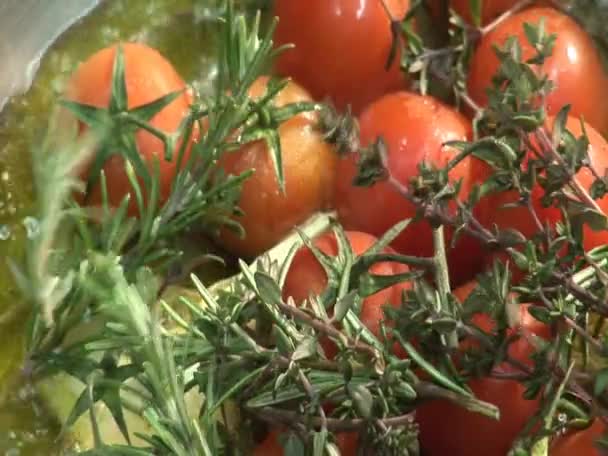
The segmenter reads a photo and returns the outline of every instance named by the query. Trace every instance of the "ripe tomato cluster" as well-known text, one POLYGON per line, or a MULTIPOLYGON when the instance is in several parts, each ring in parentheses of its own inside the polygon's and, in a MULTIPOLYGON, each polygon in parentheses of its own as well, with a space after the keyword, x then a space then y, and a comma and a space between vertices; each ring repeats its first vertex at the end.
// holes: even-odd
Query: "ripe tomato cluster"
MULTIPOLYGON (((399 50, 390 63, 391 52, 404 44, 393 25, 403 18, 410 6, 409 0, 274 0, 274 14, 280 19, 275 38, 276 45, 295 44, 278 57, 276 71, 292 79, 273 101, 277 107, 298 101, 331 101, 338 110, 346 111, 349 106, 358 117, 361 146, 365 147, 382 138, 386 148, 386 165, 392 182, 379 182, 367 188, 353 186, 358 157, 357 150, 341 158, 324 139, 315 112, 301 113, 279 126, 286 190, 281 192, 267 144, 261 140, 225 154, 217 165, 228 174, 240 174, 253 168, 253 176, 244 183, 239 204, 243 214, 233 216, 245 228, 245 239, 222 230, 217 241, 233 254, 251 259, 279 242, 291 229, 317 211, 335 208, 355 256, 363 255, 391 226, 407 218, 415 218, 386 251, 416 256, 433 256, 432 226, 400 192, 398 185, 407 187, 418 178, 420 163, 443 167, 459 152, 446 142, 472 140, 471 116, 431 96, 417 94, 399 68, 399 50)), ((595 46, 583 28, 565 14, 538 2, 497 22, 491 29, 482 28, 470 62, 466 86, 470 98, 482 108, 488 103, 487 91, 500 64, 494 50, 512 36, 518 37, 525 59, 535 52, 527 42, 523 25, 543 20, 546 33, 557 33, 552 55, 537 68, 556 85, 546 100, 548 114, 555 115, 566 103, 572 106, 566 126, 577 137, 584 129, 590 141, 588 153, 592 165, 602 171, 608 167, 608 145, 602 134, 608 134, 608 104, 596 102, 599 95, 608 92, 608 79, 595 46)), ((472 378, 468 384, 479 398, 498 405, 502 418, 496 422, 440 401, 426 403, 417 411, 422 449, 430 456, 459 455, 505 456, 514 438, 538 408, 538 398, 524 399, 524 386, 514 379, 472 378)), ((169 62, 156 51, 142 44, 123 44, 129 109, 136 108, 177 90, 182 94, 152 118, 149 125, 167 133, 175 132, 189 111, 193 96, 169 62)), ((67 98, 100 108, 109 105, 113 58, 116 46, 93 55, 81 65, 69 84, 67 98)), ((455 293, 463 301, 472 281, 492 256, 479 241, 464 234, 452 241, 455 233, 446 230, 451 285, 464 287, 455 293)), ((502 207, 518 200, 518 194, 510 191, 492 195, 477 205, 474 215, 485 227, 514 228, 529 238, 538 231, 538 224, 524 207, 502 207)), ((307 246, 295 255, 282 293, 299 303, 324 291, 330 278, 307 246)), ((162 200, 168 197, 177 168, 176 162, 163 159, 163 143, 147 131, 140 130, 135 137, 140 155, 149 166, 159 158, 162 200)), ((382 290, 362 301, 360 320, 378 336, 385 306, 400 306, 402 293, 412 287, 408 282, 382 290)), ((464 198, 491 174, 487 165, 469 155, 449 171, 449 180, 460 183, 460 198, 464 198)), ((559 437, 550 454, 592 454, 592 439, 602 427, 598 422, 585 431, 559 437)), ((115 155, 105 165, 110 204, 117 205, 131 190, 122 159, 115 155)), ((510 330, 512 334, 530 333, 549 339, 551 330, 534 319, 523 305, 519 319, 510 330)), ((483 1, 481 23, 487 25, 518 2, 512 0, 483 1)), ((542 224, 555 225, 562 217, 558 209, 542 206, 540 187, 530 196, 542 224)), ((525 337, 516 337, 508 350, 512 358, 527 366, 534 348, 525 337)), ((330 257, 339 255, 336 237, 328 233, 313 241, 317 249, 330 257)), ((408 271, 406 265, 385 261, 371 266, 370 273, 390 276, 408 271)), ((607 232, 584 231, 585 250, 608 243, 607 232)), ((451 0, 450 7, 466 21, 472 21, 468 0, 451 0)), ((282 454, 274 432, 255 454, 282 454)), ((262 77, 249 90, 253 99, 264 96, 269 78, 262 77)), ((594 176, 585 168, 576 176, 583 187, 589 191, 594 176)), ((352 436, 339 436, 339 444, 349 455, 355 452, 352 436)), ((486 314, 474 317, 480 328, 491 332, 493 323, 486 314)), ((95 186, 88 195, 87 204, 100 204, 102 191, 95 186)), ((329 359, 336 355, 336 346, 329 340, 321 342, 329 359)), ((608 213, 608 197, 596 201, 601 209, 608 213)), ((438 11, 439 1, 428 1, 431 11, 438 11)), ((513 368, 506 364, 494 368, 507 373, 513 368)), ((195 131, 190 140, 195 143, 204 132, 195 131)), ((135 205, 129 211, 137 216, 135 205)))

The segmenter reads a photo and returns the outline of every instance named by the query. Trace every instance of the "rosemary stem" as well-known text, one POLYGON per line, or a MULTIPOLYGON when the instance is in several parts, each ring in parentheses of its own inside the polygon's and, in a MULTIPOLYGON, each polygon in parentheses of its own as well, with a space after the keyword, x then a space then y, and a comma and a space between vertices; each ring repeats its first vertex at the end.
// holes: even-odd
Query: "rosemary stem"
POLYGON ((523 9, 527 7, 532 4, 535 0, 521 0, 508 10, 493 21, 488 24, 480 29, 481 36, 485 36, 492 31, 502 23, 509 18, 523 9))
MULTIPOLYGON (((448 302, 448 297, 451 291, 449 276, 449 270, 447 262, 445 236, 444 227, 441 225, 433 229, 434 256, 433 257, 435 277, 436 284, 440 295, 440 302, 442 307, 446 309, 448 302)), ((458 345, 458 338, 456 330, 453 330, 447 336, 447 343, 449 348, 456 348, 458 345)))

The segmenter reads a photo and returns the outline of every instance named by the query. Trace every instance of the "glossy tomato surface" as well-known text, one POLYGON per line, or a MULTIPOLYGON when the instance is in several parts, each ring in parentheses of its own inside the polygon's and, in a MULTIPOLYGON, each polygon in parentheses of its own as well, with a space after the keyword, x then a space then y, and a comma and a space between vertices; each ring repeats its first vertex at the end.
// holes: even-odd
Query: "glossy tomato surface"
POLYGON ((607 451, 602 452, 596 444, 596 441, 606 434, 606 427, 602 421, 598 417, 589 428, 583 430, 570 432, 557 438, 551 447, 549 452, 550 456, 569 456, 573 455, 596 456, 605 456, 607 451))
MULTIPOLYGON (((523 396, 526 388, 517 381, 487 377, 472 378, 468 383, 477 398, 495 405, 500 409, 500 420, 498 421, 465 410, 447 401, 432 401, 424 404, 416 410, 416 418, 420 427, 420 443, 427 456, 505 456, 515 438, 539 407, 539 399, 526 400, 523 396)), ((509 345, 509 355, 521 363, 531 366, 532 362, 530 357, 534 351, 534 347, 528 340, 525 333, 535 335, 546 339, 550 337, 550 329, 536 320, 528 313, 528 305, 520 305, 519 322, 509 332, 521 334, 509 345)), ((481 329, 487 332, 492 331, 495 324, 486 314, 476 314, 472 321, 481 329)), ((453 292, 461 301, 476 287, 476 282, 471 282, 453 292)), ((510 365, 504 363, 497 368, 507 372, 512 372, 514 368, 510 365)), ((462 343, 463 348, 471 348, 476 343, 465 339, 462 343)))
MULTIPOLYGON (((479 217, 481 222, 487 227, 496 226, 500 229, 515 229, 528 238, 538 232, 535 221, 528 208, 522 206, 512 207, 505 207, 505 205, 514 204, 520 199, 516 191, 508 191, 492 195, 488 199, 483 205, 483 210, 479 217)), ((601 176, 608 167, 608 143, 591 125, 585 125, 584 129, 589 140, 588 156, 592 167, 601 176)), ((532 204, 541 222, 553 225, 562 219, 561 212, 555 206, 544 207, 541 201, 544 192, 538 183, 533 189, 531 194, 532 204)), ((586 224, 583 229, 583 245, 586 251, 604 244, 608 243, 608 231, 604 230, 594 231, 586 224)), ((585 190, 589 191, 595 179, 591 171, 587 168, 582 168, 575 177, 585 190)), ((571 116, 566 121, 566 129, 577 138, 583 135, 583 130, 580 120, 571 116)), ((596 201, 602 211, 608 214, 608 195, 596 201)), ((491 262, 495 258, 505 259, 505 255, 492 255, 487 262, 491 262)), ((547 129, 551 131, 554 119, 550 117, 547 122, 547 129)), ((521 274, 516 272, 515 279, 521 279, 521 274)))
POLYGON ((510 35, 517 37, 522 47, 522 59, 529 59, 536 53, 528 42, 524 32, 524 23, 538 25, 540 20, 544 17, 546 34, 557 34, 557 38, 551 55, 539 70, 555 84, 554 90, 547 97, 547 109, 549 114, 555 115, 566 103, 571 105, 571 114, 577 117, 581 116, 591 125, 603 134, 608 134, 608 103, 598 103, 598 96, 608 91, 608 80, 597 50, 591 38, 571 17, 551 8, 539 7, 525 10, 508 18, 492 31, 483 37, 471 60, 467 84, 469 94, 477 103, 483 106, 487 103, 486 89, 491 85, 492 79, 499 67, 499 61, 494 50, 494 46, 502 46, 510 35))
POLYGON ((420 429, 420 443, 427 456, 506 456, 513 441, 528 421, 538 409, 539 400, 527 400, 522 397, 525 391, 524 386, 514 381, 484 378, 471 380, 468 385, 478 399, 492 403, 500 409, 501 419, 497 421, 465 410, 451 403, 436 400, 423 405, 417 409, 416 416, 420 429))
MULTIPOLYGON (((385 67, 390 55, 392 39, 390 18, 379 0, 275 0, 274 13, 280 20, 275 35, 276 45, 294 44, 295 48, 285 51, 277 60, 277 68, 282 74, 292 77, 306 88, 318 99, 331 98, 337 107, 342 109, 350 104, 356 113, 374 99, 390 91, 402 88, 405 82, 399 70, 399 55, 387 71, 385 67)), ((403 18, 409 7, 409 0, 384 0, 393 18, 403 18)))
MULTIPOLYGON (((241 256, 252 257, 265 251, 277 243, 296 225, 304 221, 316 211, 323 209, 329 203, 335 170, 336 156, 332 147, 323 141, 322 136, 315 128, 317 117, 315 112, 305 112, 294 117, 279 126, 278 132, 280 138, 285 184, 285 194, 280 191, 270 151, 265 141, 259 141, 249 144, 234 152, 226 152, 220 160, 220 165, 227 174, 239 175, 253 168, 254 174, 243 184, 239 205, 245 215, 235 218, 245 229, 245 237, 241 238, 229 230, 221 232, 220 243, 233 253, 241 256)), ((276 106, 284 106, 291 103, 312 101, 308 92, 291 81, 274 99, 276 106)), ((255 82, 250 91, 251 97, 258 98, 265 94, 268 78, 262 77, 255 82)))
MULTIPOLYGON (((191 96, 186 89, 185 83, 169 61, 156 50, 143 44, 125 42, 122 46, 124 57, 125 79, 129 109, 144 105, 176 91, 184 92, 152 118, 149 123, 154 127, 166 133, 174 133, 189 112, 191 96)), ((112 76, 117 45, 99 50, 80 65, 68 83, 66 98, 80 103, 106 109, 110 101, 112 76)), ((136 134, 136 141, 140 154, 151 170, 154 158, 158 159, 160 164, 160 186, 161 202, 167 198, 176 172, 177 153, 172 161, 165 161, 164 156, 164 147, 162 141, 147 131, 139 130, 136 134)), ((114 206, 118 206, 126 194, 133 191, 124 169, 124 161, 119 155, 113 155, 106 163, 103 169, 107 179, 109 202, 114 206)), ((100 185, 96 185, 91 190, 88 200, 89 204, 98 205, 102 202, 100 185)), ((138 214, 135 196, 132 194, 128 212, 132 215, 138 214)))
MULTIPOLYGON (((362 146, 367 146, 382 137, 387 147, 388 166, 392 175, 402 184, 407 186, 412 178, 419 174, 419 166, 423 161, 443 168, 457 153, 456 149, 444 145, 446 141, 467 140, 471 133, 469 121, 457 111, 433 98, 406 92, 397 92, 383 97, 368 107, 359 117, 362 146)), ((340 220, 347 229, 359 230, 380 236, 398 222, 416 215, 416 207, 387 182, 377 183, 371 187, 355 187, 352 182, 356 172, 357 154, 351 154, 339 161, 336 181, 335 204, 340 220)), ((463 235, 448 253, 451 277, 456 284, 471 279, 481 267, 481 249, 478 243, 463 235)), ((411 224, 394 242, 393 246, 399 253, 421 256, 429 256, 433 253, 432 230, 426 220, 411 224)), ((454 181, 462 180, 461 198, 465 198, 475 182, 483 180, 484 168, 474 158, 465 158, 450 173, 450 178, 454 181)))
MULTIPOLYGON (((321 295, 326 288, 328 283, 327 274, 309 248, 304 246, 295 255, 287 275, 283 292, 284 298, 293 297, 296 303, 301 303, 312 295, 321 295)), ((404 282, 382 290, 366 298, 363 302, 361 312, 359 316, 363 324, 378 337, 380 333, 380 322, 385 319, 384 312, 384 306, 391 305, 396 307, 400 305, 403 291, 411 287, 410 282, 404 282)), ((358 256, 362 254, 375 244, 378 238, 365 233, 347 230, 346 234, 354 254, 358 256)), ((381 262, 370 266, 369 273, 376 275, 393 275, 408 272, 408 267, 402 264, 391 262, 381 262)), ((338 255, 338 245, 334 233, 326 233, 315 240, 314 245, 322 252, 330 256, 338 255)), ((327 354, 330 359, 335 352, 335 348, 329 344, 323 343, 327 354)), ((388 248, 387 253, 392 251, 388 248)))

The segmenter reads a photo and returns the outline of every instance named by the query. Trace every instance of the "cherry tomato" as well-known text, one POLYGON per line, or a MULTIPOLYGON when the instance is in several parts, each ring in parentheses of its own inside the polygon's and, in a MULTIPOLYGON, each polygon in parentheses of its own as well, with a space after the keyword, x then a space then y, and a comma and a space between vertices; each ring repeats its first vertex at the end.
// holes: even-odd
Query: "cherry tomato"
MULTIPOLYGON (((235 254, 250 257, 260 254, 276 244, 297 224, 303 222, 316 211, 325 208, 329 203, 335 170, 336 154, 315 129, 317 115, 313 112, 306 112, 293 117, 278 128, 280 138, 285 184, 285 193, 281 193, 269 149, 265 141, 259 141, 249 144, 234 152, 224 153, 219 164, 227 174, 238 175, 253 169, 255 173, 244 182, 239 202, 244 215, 235 219, 245 228, 246 236, 241 238, 229 230, 222 231, 219 242, 235 254)), ((290 83, 275 98, 276 105, 280 107, 291 103, 312 101, 309 94, 295 83, 290 83)), ((265 94, 268 78, 262 76, 251 87, 249 95, 257 99, 265 94)))
MULTIPOLYGON (((471 133, 469 121, 458 112, 431 97, 404 92, 398 92, 383 97, 369 106, 359 117, 362 146, 367 146, 382 137, 387 147, 388 167, 394 178, 406 186, 419 173, 418 166, 423 161, 438 166, 445 166, 458 151, 443 144, 448 141, 469 139, 471 133)), ((383 234, 397 222, 416 215, 416 207, 388 183, 381 182, 366 188, 353 186, 352 182, 356 172, 357 154, 349 154, 346 158, 339 160, 336 177, 335 204, 340 220, 346 229, 360 230, 379 236, 383 234)), ((472 278, 481 268, 481 246, 470 237, 462 236, 448 254, 451 278, 457 285, 472 278)), ((426 220, 411 224, 394 242, 392 246, 401 253, 410 255, 429 256, 433 254, 432 230, 426 220)), ((461 198, 465 198, 475 182, 481 180, 482 166, 473 158, 466 158, 451 170, 450 177, 453 181, 462 180, 461 198)))
MULTIPOLYGON (((124 58, 125 78, 129 109, 139 107, 176 91, 184 91, 181 95, 158 113, 149 121, 152 126, 167 133, 174 133, 187 115, 191 104, 191 95, 186 89, 186 85, 169 61, 164 58, 158 51, 145 45, 136 43, 123 43, 122 47, 124 58)), ((111 46, 98 51, 81 64, 69 81, 66 95, 69 100, 102 108, 108 107, 110 101, 112 76, 117 46, 111 46)), ((145 130, 139 130, 136 134, 136 142, 139 152, 146 163, 152 168, 153 159, 158 158, 160 166, 160 186, 161 204, 168 197, 176 171, 177 151, 174 155, 173 161, 165 161, 164 156, 164 147, 161 140, 145 130)), ((109 201, 112 206, 118 206, 126 194, 132 192, 132 187, 125 172, 123 158, 117 155, 112 155, 103 168, 107 181, 109 201)), ((101 204, 102 198, 100 185, 95 185, 88 196, 88 202, 94 206, 101 204)), ((135 195, 131 195, 129 215, 137 215, 138 211, 135 195)), ((82 126, 81 131, 86 128, 82 126)))
MULTIPOLYGON (((523 396, 526 388, 517 381, 483 377, 471 379, 468 384, 478 399, 497 405, 500 411, 500 420, 496 421, 463 409, 449 402, 439 400, 426 403, 417 409, 416 418, 419 424, 421 446, 427 456, 441 456, 445 455, 456 456, 502 456, 506 455, 514 439, 528 421, 538 409, 539 399, 526 400, 523 396)), ((528 315, 528 305, 521 305, 520 310, 520 322, 511 331, 526 331, 544 338, 550 338, 549 328, 528 315)), ((534 348, 525 337, 520 337, 509 345, 509 355, 524 364, 531 365, 530 355, 534 352, 534 348)), ((479 314, 474 317, 474 323, 484 331, 491 331, 495 324, 487 315, 479 314)), ((476 283, 469 283, 454 292, 457 297, 462 300, 475 288, 476 283)), ((505 371, 512 371, 513 367, 505 363, 500 368, 505 371)), ((461 347, 469 347, 476 342, 464 340, 461 347)))
MULTIPOLYGON (((480 222, 489 227, 495 225, 501 229, 514 229, 521 232, 525 237, 530 238, 538 231, 534 218, 526 207, 521 206, 505 208, 504 205, 516 203, 520 197, 516 191, 508 191, 492 195, 483 204, 484 209, 480 215, 480 222)), ((591 125, 585 125, 585 131, 589 140, 588 156, 591 164, 598 174, 603 175, 604 171, 608 166, 608 143, 591 125)), ((532 189, 531 197, 533 206, 541 222, 553 225, 562 219, 561 212, 556 207, 543 207, 541 200, 544 190, 538 185, 532 189)), ((585 225, 583 229, 583 246, 586 251, 608 243, 608 230, 595 231, 585 225)), ((590 170, 583 168, 574 176, 584 189, 589 191, 595 179, 590 170)), ((566 127, 577 139, 584 133, 579 119, 570 116, 566 123, 566 127)), ((596 201, 602 211, 608 214, 608 195, 596 201)), ((490 263, 495 258, 506 259, 505 254, 494 254, 490 256, 490 263)), ((522 274, 513 267, 514 280, 522 279, 522 274)), ((547 126, 550 132, 553 125, 554 119, 550 117, 547 122, 547 126)))
MULTIPOLYGON (((342 109, 350 104, 355 112, 359 112, 367 104, 383 94, 403 87, 405 81, 399 70, 399 56, 397 55, 390 68, 386 70, 392 44, 391 23, 388 15, 382 5, 382 0, 310 0, 304 1, 276 0, 273 13, 280 19, 275 34, 276 45, 294 44, 295 48, 286 51, 278 57, 277 68, 281 73, 292 77, 309 90, 318 100, 329 96, 338 108, 342 109)), ((409 0, 383 0, 394 19, 403 18, 409 7, 409 0)))
MULTIPOLYGON (((530 303, 523 303, 518 305, 519 312, 517 316, 518 322, 515 326, 510 329, 511 334, 520 332, 520 337, 515 340, 509 345, 508 352, 511 357, 521 363, 532 366, 532 361, 530 356, 534 351, 534 347, 526 340, 525 335, 533 334, 546 340, 549 340, 551 336, 551 328, 545 324, 537 320, 529 313, 530 303)), ((453 291, 454 296, 463 304, 467 298, 478 287, 478 282, 473 280, 459 287, 453 291)), ((479 313, 472 316, 473 323, 485 332, 489 332, 495 330, 495 323, 487 314, 479 313)), ((462 343, 462 347, 466 348, 472 346, 477 341, 465 339, 462 343)), ((506 364, 503 368, 510 368, 506 364)))
POLYGON ((539 400, 524 400, 525 387, 516 381, 484 378, 471 380, 468 385, 478 399, 492 403, 500 409, 501 419, 497 421, 465 410, 451 403, 442 401, 432 401, 417 408, 416 415, 420 431, 419 435, 421 446, 427 456, 502 456, 506 455, 514 439, 537 410, 539 405, 539 400))
MULTIPOLYGON (((252 456, 282 456, 286 454, 279 440, 279 432, 275 431, 271 431, 265 439, 255 449, 252 456)), ((348 432, 350 433, 341 433, 336 435, 336 443, 342 456, 355 456, 357 451, 357 434, 348 432)))
POLYGON ((558 35, 551 55, 543 64, 541 70, 555 85, 554 90, 547 97, 547 109, 549 114, 555 115, 565 104, 571 104, 571 114, 577 117, 583 116, 585 120, 603 134, 608 134, 608 105, 597 102, 597 97, 608 91, 608 79, 597 51, 590 36, 572 19, 566 15, 553 9, 539 7, 522 11, 507 19, 482 38, 472 58, 467 82, 469 94, 477 103, 483 106, 487 103, 486 89, 491 85, 492 79, 499 67, 499 61, 493 46, 502 46, 509 36, 514 36, 518 38, 522 48, 522 59, 529 59, 536 53, 525 37, 523 25, 528 23, 537 25, 542 17, 545 21, 545 33, 558 35))
MULTIPOLYGON (((292 296, 296 303, 301 303, 312 295, 321 295, 326 288, 328 281, 326 273, 309 248, 303 247, 296 254, 290 266, 286 279, 283 291, 284 298, 292 296)), ((359 317, 364 325, 378 337, 380 333, 380 323, 384 318, 384 306, 389 305, 396 307, 400 305, 403 291, 411 287, 410 282, 404 282, 382 290, 364 299, 359 317)), ((365 233, 347 230, 346 234, 355 255, 361 255, 371 247, 377 240, 374 236, 365 233)), ((371 266, 369 272, 375 275, 392 275, 406 273, 408 269, 407 265, 391 262, 381 262, 371 266)), ((326 233, 315 240, 314 244, 319 250, 327 255, 334 256, 338 255, 338 245, 334 233, 326 233)), ((323 342, 323 346, 329 359, 336 354, 336 348, 331 343, 323 342)), ((392 252, 388 248, 386 252, 392 252)))
POLYGON ((606 451, 602 452, 594 443, 606 433, 606 427, 599 417, 593 423, 590 427, 584 430, 571 432, 557 438, 549 451, 550 456, 569 456, 573 455, 598 456, 606 455, 606 451))

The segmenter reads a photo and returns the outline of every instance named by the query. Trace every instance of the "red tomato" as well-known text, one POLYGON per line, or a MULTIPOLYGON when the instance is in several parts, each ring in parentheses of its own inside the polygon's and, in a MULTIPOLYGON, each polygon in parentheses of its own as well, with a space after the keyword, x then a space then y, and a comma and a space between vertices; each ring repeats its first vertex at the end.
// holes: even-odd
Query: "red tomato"
MULTIPOLYGON (((508 191, 489 196, 487 201, 483 205, 484 209, 480 214, 480 222, 489 227, 495 225, 501 229, 514 229, 519 231, 528 239, 538 231, 533 218, 527 208, 521 206, 506 208, 502 206, 517 202, 519 198, 517 191, 508 191)), ((591 125, 585 125, 585 129, 589 142, 588 154, 591 164, 601 176, 608 167, 608 143, 591 125)), ((561 213, 556 207, 543 207, 541 200, 543 189, 538 185, 532 189, 532 198, 533 206, 542 222, 548 222, 552 225, 561 220, 561 213)), ((585 251, 608 243, 608 231, 594 231, 585 225, 583 232, 584 236, 583 243, 585 251)), ((589 191, 594 179, 592 174, 586 167, 577 172, 576 178, 583 188, 589 191)), ((576 137, 582 136, 583 131, 579 120, 571 116, 567 119, 566 128, 576 137)), ((604 197, 596 201, 603 213, 608 214, 608 196, 604 197)), ((518 280, 522 278, 522 274, 513 267, 514 279, 518 280)), ((491 255, 490 262, 494 261, 494 258, 506 259, 506 255, 491 255)), ((547 122, 550 132, 554 119, 550 117, 547 122)))
POLYGON ((416 414, 420 432, 419 436, 421 447, 427 456, 505 456, 510 448, 514 439, 537 410, 539 405, 539 400, 525 400, 522 396, 525 390, 524 386, 514 381, 484 378, 470 380, 469 385, 477 398, 494 404, 499 408, 501 415, 500 422, 465 410, 451 403, 443 401, 433 401, 425 404, 417 409, 416 414))
MULTIPOLYGON (((151 119, 150 124, 154 127, 167 133, 175 132, 188 113, 191 102, 191 95, 186 89, 186 85, 169 61, 164 58, 158 51, 145 45, 136 43, 123 43, 122 48, 124 56, 125 77, 129 109, 144 105, 175 91, 185 91, 181 95, 151 119)), ((110 101, 113 66, 117 46, 111 46, 95 53, 79 66, 69 82, 66 95, 68 99, 84 104, 100 107, 107 107, 110 101)), ((153 159, 158 157, 160 164, 160 186, 161 202, 165 201, 169 194, 176 171, 177 152, 174 156, 174 161, 164 161, 164 147, 162 141, 147 131, 139 130, 136 134, 136 143, 144 161, 152 167, 153 159)), ((117 207, 127 193, 131 193, 132 189, 124 169, 124 160, 116 154, 108 160, 103 168, 107 179, 110 204, 117 207)), ((102 204, 101 190, 99 185, 94 185, 89 196, 89 202, 94 206, 102 204)), ((135 195, 131 195, 129 214, 136 215, 138 211, 135 195)))
MULTIPOLYGON (((243 185, 239 205, 244 212, 243 216, 235 219, 245 228, 246 236, 242 239, 229 230, 222 231, 219 241, 233 253, 243 256, 252 257, 265 251, 277 243, 296 225, 303 222, 316 211, 325 208, 329 203, 335 170, 336 156, 331 146, 324 142, 322 136, 314 127, 318 116, 313 112, 305 112, 294 117, 281 125, 278 130, 280 137, 285 184, 285 192, 281 194, 269 149, 265 141, 258 141, 247 145, 235 152, 226 152, 220 160, 220 165, 227 174, 239 175, 251 169, 256 171, 243 185)), ((290 84, 275 97, 275 104, 280 107, 291 103, 312 101, 309 94, 294 82, 290 84)), ((268 77, 260 77, 250 89, 250 95, 256 99, 265 94, 268 77)))
MULTIPOLYGON (((279 441, 279 433, 276 431, 271 431, 268 435, 265 440, 256 447, 253 453, 253 456, 283 456, 285 453, 279 441)), ((336 443, 340 450, 341 456, 355 456, 357 451, 357 435, 353 431, 348 433, 341 433, 336 435, 336 443)))
MULTIPOLYGON (((309 248, 303 247, 298 251, 293 260, 286 278, 283 293, 285 298, 291 296, 298 304, 313 295, 321 295, 326 288, 328 280, 325 272, 309 248)), ((380 323, 384 318, 384 305, 399 307, 403 291, 412 287, 408 281, 382 290, 366 298, 363 302, 360 317, 363 324, 378 337, 380 333, 380 323)), ((361 255, 377 241, 376 237, 360 232, 350 231, 346 234, 355 255, 361 255)), ((375 275, 391 275, 404 273, 408 271, 408 266, 392 262, 381 262, 373 265, 369 271, 375 275)), ((319 250, 328 255, 335 257, 338 253, 338 245, 334 233, 326 233, 315 240, 314 244, 319 250)), ((324 342, 323 346, 329 358, 334 357, 337 348, 331 344, 324 342)))
POLYGON ((522 57, 527 60, 536 53, 526 39, 523 27, 525 23, 538 24, 541 18, 545 18, 545 34, 558 34, 552 56, 548 58, 542 66, 541 70, 555 85, 554 90, 547 96, 547 105, 548 113, 554 115, 566 104, 572 104, 571 114, 577 117, 583 116, 585 120, 603 134, 608 133, 608 104, 597 102, 597 97, 608 91, 608 80, 598 53, 590 37, 573 19, 555 9, 538 7, 529 9, 514 15, 503 22, 492 31, 483 37, 471 60, 467 85, 470 96, 482 106, 488 102, 486 91, 499 67, 499 61, 494 51, 494 46, 502 46, 509 36, 517 36, 523 49, 522 57))
MULTIPOLYGON (((360 116, 360 134, 363 147, 373 143, 380 136, 384 139, 387 149, 390 172, 402 184, 407 185, 418 173, 418 165, 423 161, 444 167, 457 151, 442 144, 448 141, 469 139, 471 133, 469 121, 458 112, 431 97, 404 92, 400 92, 387 95, 370 105, 360 116)), ((381 182, 367 188, 353 186, 352 181, 356 171, 357 154, 351 154, 339 162, 336 176, 335 204, 340 220, 346 229, 360 230, 379 236, 399 221, 416 215, 416 207, 395 190, 389 183, 381 182)), ((481 268, 481 247, 474 239, 462 235, 453 250, 448 252, 451 277, 456 285, 472 278, 481 268)), ((432 230, 426 220, 411 224, 395 241, 392 247, 404 254, 430 257, 433 253, 432 230)), ((460 162, 451 172, 449 177, 455 181, 463 179, 461 197, 465 198, 475 182, 481 180, 482 168, 480 163, 471 157, 460 162)))
POLYGON ((572 456, 576 455, 587 456, 604 456, 606 452, 601 452, 599 448, 594 443, 606 433, 606 426, 598 417, 589 428, 580 431, 570 432, 556 439, 549 452, 550 456, 572 456))
MULTIPOLYGON (((509 355, 514 359, 520 362, 532 366, 532 361, 530 356, 534 351, 534 347, 528 341, 525 336, 531 334, 541 337, 546 340, 549 340, 551 336, 551 328, 537 320, 529 313, 529 308, 531 304, 524 303, 519 305, 518 324, 510 329, 510 333, 515 333, 520 332, 520 337, 511 343, 508 350, 509 355)), ((495 322, 486 314, 479 313, 474 315, 472 319, 475 325, 487 332, 495 330, 495 322)), ((478 282, 474 280, 459 287, 452 292, 463 304, 467 297, 478 287, 478 282)), ((464 339, 463 346, 468 347, 475 342, 464 339)), ((506 364, 503 368, 510 368, 506 364)))
MULTIPOLYGON (((479 399, 494 404, 500 409, 501 419, 496 421, 465 410, 449 402, 439 400, 426 403, 417 409, 416 418, 420 427, 420 443, 427 456, 502 456, 506 455, 515 437, 537 410, 539 405, 539 399, 529 400, 522 398, 526 387, 515 381, 485 377, 471 379, 468 384, 479 399)), ((547 339, 550 335, 549 328, 528 315, 528 305, 521 305, 520 310, 520 323, 511 331, 525 330, 547 339)), ((509 355, 524 364, 531 365, 530 355, 534 352, 534 348, 525 337, 521 337, 513 342, 509 348, 509 355)), ((493 330, 494 324, 488 316, 479 314, 474 317, 475 324, 485 331, 493 330)), ((476 283, 472 282, 454 291, 455 295, 462 300, 475 288, 476 283)), ((507 371, 512 371, 513 367, 505 363, 501 368, 507 371)), ((470 341, 464 340, 461 347, 470 346, 470 341)))
MULTIPOLYGON (((388 71, 384 69, 389 57, 392 41, 390 20, 380 0, 308 0, 304 1, 275 0, 274 13, 280 20, 275 35, 276 45, 295 44, 295 48, 285 52, 278 58, 277 65, 279 72, 292 77, 309 90, 316 99, 330 97, 339 109, 344 109, 349 103, 357 113, 371 101, 388 92, 404 87, 404 79, 399 70, 399 55, 388 71)), ((384 0, 393 18, 403 18, 409 7, 409 0, 384 0)))

